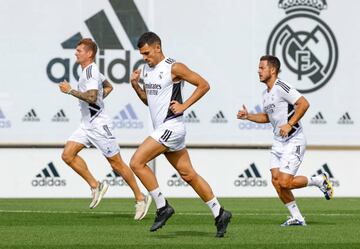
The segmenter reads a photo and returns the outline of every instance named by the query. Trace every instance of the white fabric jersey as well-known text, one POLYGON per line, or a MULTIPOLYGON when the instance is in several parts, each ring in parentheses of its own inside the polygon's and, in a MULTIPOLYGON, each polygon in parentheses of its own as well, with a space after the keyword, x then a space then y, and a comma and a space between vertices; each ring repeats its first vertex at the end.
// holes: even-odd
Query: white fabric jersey
POLYGON ((263 93, 263 110, 268 116, 273 128, 274 135, 274 139, 278 141, 286 141, 297 134, 297 133, 302 131, 302 126, 300 122, 296 123, 293 127, 289 134, 287 138, 282 138, 279 133, 280 129, 279 126, 286 124, 295 113, 294 105, 297 100, 302 96, 296 89, 289 85, 278 79, 277 79, 274 85, 270 91, 266 89, 263 93))
MULTIPOLYGON (((175 62, 175 60, 168 58, 166 58, 153 67, 149 67, 146 63, 142 71, 142 77, 147 97, 147 100, 154 129, 157 129, 160 125, 169 120, 184 115, 180 114, 176 115, 169 109, 171 100, 175 100, 182 104, 182 90, 184 83, 183 81, 175 82, 172 81, 171 70, 172 66, 175 62)), ((182 118, 180 119, 176 118, 181 122, 183 122, 182 118)))
POLYGON ((79 102, 82 117, 81 126, 88 127, 94 124, 105 123, 109 122, 109 117, 104 113, 103 90, 103 86, 102 84, 105 78, 99 71, 97 66, 94 62, 84 68, 79 79, 78 84, 78 88, 77 86, 79 92, 85 92, 94 89, 98 90, 97 100, 95 104, 90 104, 80 99, 79 102))

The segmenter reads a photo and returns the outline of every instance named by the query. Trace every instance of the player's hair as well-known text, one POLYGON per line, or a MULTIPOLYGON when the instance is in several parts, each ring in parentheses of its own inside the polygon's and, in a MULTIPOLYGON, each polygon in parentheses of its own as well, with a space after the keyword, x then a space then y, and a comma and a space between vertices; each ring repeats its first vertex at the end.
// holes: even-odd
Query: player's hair
POLYGON ((137 46, 139 49, 145 45, 145 44, 152 45, 156 43, 160 45, 161 48, 161 41, 160 37, 156 34, 152 32, 145 32, 147 33, 142 34, 138 41, 137 46))
POLYGON ((260 61, 267 61, 269 65, 273 67, 274 69, 275 67, 276 73, 276 74, 280 73, 280 69, 281 65, 280 60, 275 56, 269 55, 265 55, 260 58, 260 61))
POLYGON ((77 46, 78 46, 83 44, 87 50, 91 50, 92 52, 92 59, 96 59, 95 58, 97 52, 97 48, 98 50, 96 43, 90 38, 83 38, 85 39, 81 39, 78 43, 77 46))

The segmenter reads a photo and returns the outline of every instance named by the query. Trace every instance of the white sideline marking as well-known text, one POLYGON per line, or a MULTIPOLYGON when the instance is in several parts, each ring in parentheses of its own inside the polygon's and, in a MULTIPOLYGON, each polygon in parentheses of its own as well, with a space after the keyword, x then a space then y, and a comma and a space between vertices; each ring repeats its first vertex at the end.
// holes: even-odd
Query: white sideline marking
MULTIPOLYGON (((127 214, 134 214, 131 212, 122 212, 100 211, 59 211, 39 210, 0 210, 0 213, 29 213, 52 214, 101 214, 106 215, 127 214)), ((233 216, 281 216, 286 215, 286 213, 232 213, 233 216)), ((321 214, 315 213, 306 213, 306 216, 356 216, 360 215, 360 213, 353 213, 355 214, 347 213, 319 213, 321 214)), ((178 212, 174 213, 177 215, 181 215, 204 216, 211 216, 211 214, 209 213, 195 213, 189 212, 185 213, 178 212)))

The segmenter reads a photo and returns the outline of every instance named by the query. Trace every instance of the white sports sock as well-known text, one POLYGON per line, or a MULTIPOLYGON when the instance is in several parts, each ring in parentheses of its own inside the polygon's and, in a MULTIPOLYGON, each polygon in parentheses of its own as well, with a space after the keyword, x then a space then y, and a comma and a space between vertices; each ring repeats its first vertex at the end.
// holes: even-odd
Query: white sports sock
POLYGON ((300 212, 296 203, 296 201, 291 201, 293 202, 290 202, 284 205, 288 208, 288 209, 292 217, 297 219, 301 221, 304 221, 304 219, 300 212))
POLYGON ((316 175, 318 176, 306 177, 308 178, 308 182, 307 186, 316 186, 320 187, 322 185, 323 181, 323 176, 321 175, 316 175))
POLYGON ((219 202, 215 196, 214 198, 207 202, 206 203, 209 207, 211 209, 212 213, 215 218, 219 215, 221 206, 219 202))
POLYGON ((155 202, 157 209, 159 209, 165 206, 166 205, 166 201, 165 198, 161 192, 159 188, 157 188, 155 189, 151 191, 150 190, 150 194, 155 202))

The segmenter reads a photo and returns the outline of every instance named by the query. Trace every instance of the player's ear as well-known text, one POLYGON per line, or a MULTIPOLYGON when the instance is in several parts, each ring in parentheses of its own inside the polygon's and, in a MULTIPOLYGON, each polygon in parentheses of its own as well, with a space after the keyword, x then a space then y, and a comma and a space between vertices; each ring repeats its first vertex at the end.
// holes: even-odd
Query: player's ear
POLYGON ((156 52, 161 52, 161 47, 159 43, 156 43, 155 46, 156 52))

